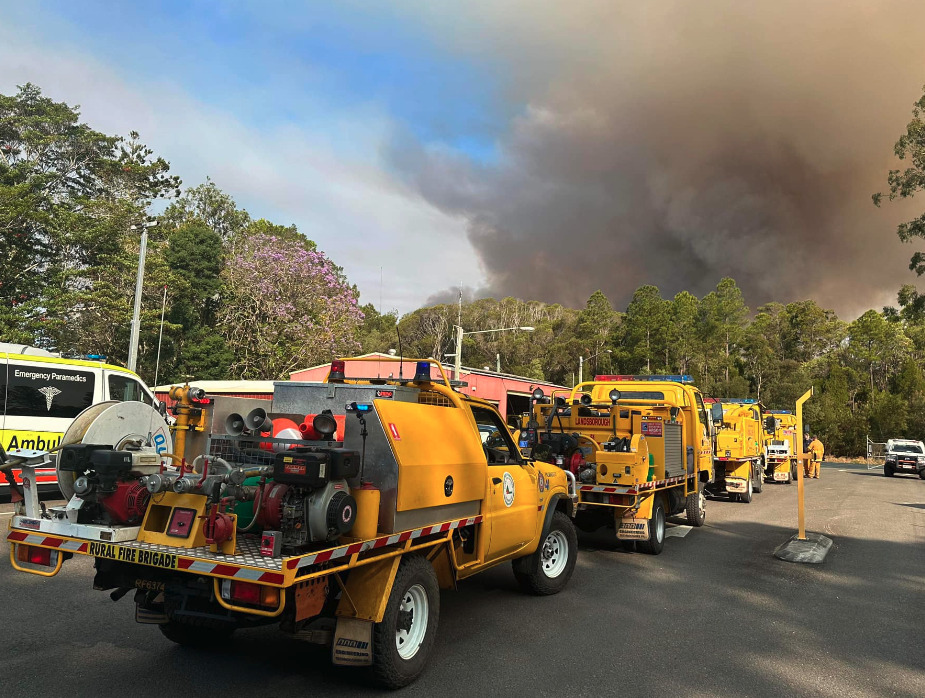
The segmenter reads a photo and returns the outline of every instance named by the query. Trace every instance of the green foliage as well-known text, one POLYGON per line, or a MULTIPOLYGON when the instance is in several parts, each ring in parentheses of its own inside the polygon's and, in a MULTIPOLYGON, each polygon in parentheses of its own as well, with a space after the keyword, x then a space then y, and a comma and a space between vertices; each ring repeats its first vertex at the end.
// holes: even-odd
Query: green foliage
MULTIPOLYGON (((925 94, 913 104, 913 117, 907 126, 906 131, 897 141, 894 147, 894 153, 898 159, 908 162, 909 166, 904 169, 892 169, 888 173, 889 200, 912 198, 917 193, 925 188, 925 94)), ((925 213, 909 221, 899 224, 897 234, 902 242, 909 242, 914 238, 925 238, 925 213)), ((910 266, 919 276, 925 273, 925 253, 918 251, 912 255, 910 266)), ((872 196, 875 205, 880 206, 883 194, 878 192, 872 196)))

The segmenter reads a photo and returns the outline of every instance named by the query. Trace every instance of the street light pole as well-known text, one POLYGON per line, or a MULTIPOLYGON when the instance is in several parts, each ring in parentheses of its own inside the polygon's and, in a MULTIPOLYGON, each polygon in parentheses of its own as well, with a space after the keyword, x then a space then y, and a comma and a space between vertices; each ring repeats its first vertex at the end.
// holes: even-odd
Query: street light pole
POLYGON ((522 331, 533 332, 536 328, 529 326, 513 327, 485 330, 464 332, 462 326, 456 325, 454 328, 456 332, 456 347, 454 367, 454 380, 459 380, 461 373, 461 353, 463 337, 467 335, 508 331, 522 331))
MULTIPOLYGON (((152 221, 141 224, 141 234, 138 269, 137 271, 133 314, 128 361, 128 369, 136 372, 140 324, 140 313, 147 244, 147 229, 157 225, 157 221, 152 221)), ((140 226, 132 225, 131 230, 137 230, 140 226)))
MULTIPOLYGON (((578 384, 581 384, 583 381, 583 364, 585 360, 582 356, 579 356, 578 384)), ((603 353, 611 354, 613 350, 603 350, 587 358, 588 362, 589 361, 603 353)))

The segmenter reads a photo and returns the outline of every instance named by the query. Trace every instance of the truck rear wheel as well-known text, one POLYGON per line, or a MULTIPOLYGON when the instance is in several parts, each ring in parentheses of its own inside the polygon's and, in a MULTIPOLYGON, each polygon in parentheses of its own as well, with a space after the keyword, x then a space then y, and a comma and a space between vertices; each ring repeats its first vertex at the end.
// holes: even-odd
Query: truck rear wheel
POLYGON ((701 527, 705 522, 705 496, 699 488, 697 492, 691 493, 687 496, 686 507, 686 514, 688 524, 694 527, 701 527))
POLYGON ((751 503, 753 496, 753 487, 752 478, 749 477, 746 486, 746 492, 739 494, 739 500, 744 503, 751 503))
POLYGON ((551 527, 537 549, 533 554, 512 561, 514 574, 523 589, 529 593, 540 595, 550 595, 558 593, 566 586, 573 572, 577 558, 577 534, 570 518, 561 511, 554 511, 552 518, 551 527))
POLYGON ((764 475, 763 468, 759 463, 756 468, 752 478, 754 482, 754 493, 761 493, 763 488, 764 479, 764 475))
POLYGON ((649 524, 649 538, 644 541, 637 541, 637 550, 648 554, 657 555, 661 553, 664 547, 665 531, 665 524, 666 520, 664 507, 661 497, 656 496, 653 506, 652 514, 649 524))
POLYGON ((158 625, 161 632, 166 638, 182 646, 206 648, 221 646, 230 640, 234 631, 234 627, 219 627, 200 625, 172 620, 158 625))
POLYGON ((425 558, 417 555, 404 557, 399 566, 386 607, 382 622, 376 624, 373 633, 373 658, 372 673, 377 682, 390 688, 400 688, 414 681, 422 672, 434 642, 439 616, 439 587, 433 567, 425 558))

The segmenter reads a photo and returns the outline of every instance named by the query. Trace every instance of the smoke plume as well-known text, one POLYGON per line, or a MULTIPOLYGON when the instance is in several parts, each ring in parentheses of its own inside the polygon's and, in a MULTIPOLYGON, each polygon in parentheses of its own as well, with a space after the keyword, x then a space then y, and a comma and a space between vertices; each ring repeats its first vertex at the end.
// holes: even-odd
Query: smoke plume
POLYGON ((443 150, 397 140, 391 154, 394 165, 433 204, 468 221, 468 236, 480 258, 493 293, 579 305, 598 287, 620 308, 640 284, 656 284, 666 297, 684 289, 703 296, 724 276, 736 278, 750 304, 811 298, 848 316, 893 299, 899 286, 916 278, 907 268, 913 248, 899 243, 894 226, 915 208, 894 204, 875 209, 870 194, 884 189, 887 169, 897 166, 891 152, 925 83, 925 3, 882 0, 747 3, 734 0, 616 2, 605 0, 548 4, 453 3, 452 21, 436 9, 422 19, 444 35, 451 50, 491 63, 501 77, 506 104, 517 113, 498 143, 498 158, 487 164, 443 150))

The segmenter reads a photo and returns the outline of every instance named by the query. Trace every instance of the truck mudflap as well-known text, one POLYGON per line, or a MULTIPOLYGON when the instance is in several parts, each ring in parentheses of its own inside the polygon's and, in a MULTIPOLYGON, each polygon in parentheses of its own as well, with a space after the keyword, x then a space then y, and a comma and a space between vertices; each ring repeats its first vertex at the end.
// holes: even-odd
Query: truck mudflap
MULTIPOLYGON (((11 559, 16 560, 20 545, 108 559, 218 578, 245 581, 279 587, 286 587, 315 576, 326 575, 414 549, 440 544, 453 530, 482 523, 483 517, 478 515, 338 546, 302 555, 287 557, 267 557, 260 554, 260 539, 238 538, 238 549, 233 556, 210 551, 208 546, 197 548, 183 548, 136 541, 109 542, 50 534, 40 530, 29 531, 16 528, 21 517, 14 517, 7 539, 11 549, 11 559)), ((22 571, 48 576, 55 574, 62 568, 60 556, 55 570, 16 567, 22 571)), ((53 522, 39 521, 40 527, 53 522)))

